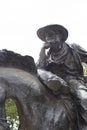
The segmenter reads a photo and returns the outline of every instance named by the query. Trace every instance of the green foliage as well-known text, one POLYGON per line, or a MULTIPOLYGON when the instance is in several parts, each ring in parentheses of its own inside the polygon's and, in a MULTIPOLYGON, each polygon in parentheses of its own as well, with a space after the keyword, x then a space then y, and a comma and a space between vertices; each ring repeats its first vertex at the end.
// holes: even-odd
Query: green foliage
POLYGON ((19 123, 19 119, 17 109, 15 102, 11 99, 7 99, 9 100, 6 100, 5 106, 7 118, 7 122, 10 124, 10 128, 12 128, 12 130, 17 130, 19 123))
POLYGON ((87 64, 83 63, 84 75, 87 75, 87 64))
POLYGON ((11 116, 9 117, 16 119, 18 115, 17 108, 15 103, 12 99, 8 99, 8 101, 7 99, 5 104, 6 112, 7 116, 11 116))

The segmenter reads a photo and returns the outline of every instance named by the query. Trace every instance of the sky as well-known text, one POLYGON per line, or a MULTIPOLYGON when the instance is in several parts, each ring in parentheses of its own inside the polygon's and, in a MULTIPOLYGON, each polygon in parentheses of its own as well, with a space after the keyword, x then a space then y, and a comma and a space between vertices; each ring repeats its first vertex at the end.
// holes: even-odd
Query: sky
POLYGON ((37 33, 36 33, 39 28, 50 24, 58 24, 62 25, 69 30, 69 34, 68 38, 66 42, 69 43, 76 43, 80 45, 85 49, 87 50, 87 4, 87 0, 0 0, 0 50, 5 49, 7 49, 13 51, 22 55, 28 55, 32 56, 35 60, 36 61, 38 60, 40 49, 43 44, 43 40, 42 42, 37 36, 37 33))

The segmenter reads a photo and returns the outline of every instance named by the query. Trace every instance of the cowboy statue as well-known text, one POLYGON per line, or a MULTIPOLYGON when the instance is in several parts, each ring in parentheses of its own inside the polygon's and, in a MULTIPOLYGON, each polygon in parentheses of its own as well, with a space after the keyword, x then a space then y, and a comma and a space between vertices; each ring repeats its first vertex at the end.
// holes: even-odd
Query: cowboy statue
POLYGON ((71 93, 72 94, 74 98, 73 99, 79 109, 78 114, 79 112, 79 122, 83 124, 81 125, 85 127, 84 128, 83 130, 87 130, 87 90, 83 73, 82 61, 83 62, 87 63, 87 52, 79 46, 80 45, 74 44, 69 45, 64 41, 66 41, 68 36, 68 32, 66 28, 60 25, 54 24, 53 25, 49 25, 38 29, 37 34, 39 38, 43 41, 44 41, 43 47, 41 49, 40 56, 37 64, 38 72, 39 77, 44 84, 56 95, 58 95, 62 93, 65 94, 71 93))

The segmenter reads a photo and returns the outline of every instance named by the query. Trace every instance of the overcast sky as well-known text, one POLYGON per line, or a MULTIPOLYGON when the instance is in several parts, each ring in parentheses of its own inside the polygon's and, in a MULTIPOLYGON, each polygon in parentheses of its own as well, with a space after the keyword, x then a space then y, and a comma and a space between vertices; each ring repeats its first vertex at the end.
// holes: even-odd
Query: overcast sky
POLYGON ((69 33, 69 36, 67 40, 68 43, 74 43, 72 42, 79 44, 84 48, 87 50, 87 0, 0 0, 0 50, 2 49, 6 49, 14 51, 23 55, 30 55, 34 57, 35 61, 37 61, 40 49, 42 45, 43 41, 42 41, 37 37, 36 33, 37 29, 46 25, 51 24, 60 24, 64 26, 68 29, 69 33))

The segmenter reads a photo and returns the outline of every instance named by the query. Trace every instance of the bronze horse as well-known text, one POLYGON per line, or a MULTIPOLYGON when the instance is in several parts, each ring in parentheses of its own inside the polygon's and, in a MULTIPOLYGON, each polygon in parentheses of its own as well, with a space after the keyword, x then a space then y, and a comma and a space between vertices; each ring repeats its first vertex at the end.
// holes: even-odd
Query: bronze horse
POLYGON ((15 102, 17 107, 19 118, 20 124, 18 130, 80 130, 79 125, 79 120, 80 122, 78 111, 75 102, 74 98, 72 98, 72 94, 64 94, 54 95, 51 90, 47 88, 44 84, 42 84, 38 78, 37 71, 33 58, 29 56, 22 56, 11 51, 3 50, 1 51, 0 52, 0 130, 10 130, 9 126, 6 121, 5 104, 5 100, 8 98, 13 98, 15 102))

